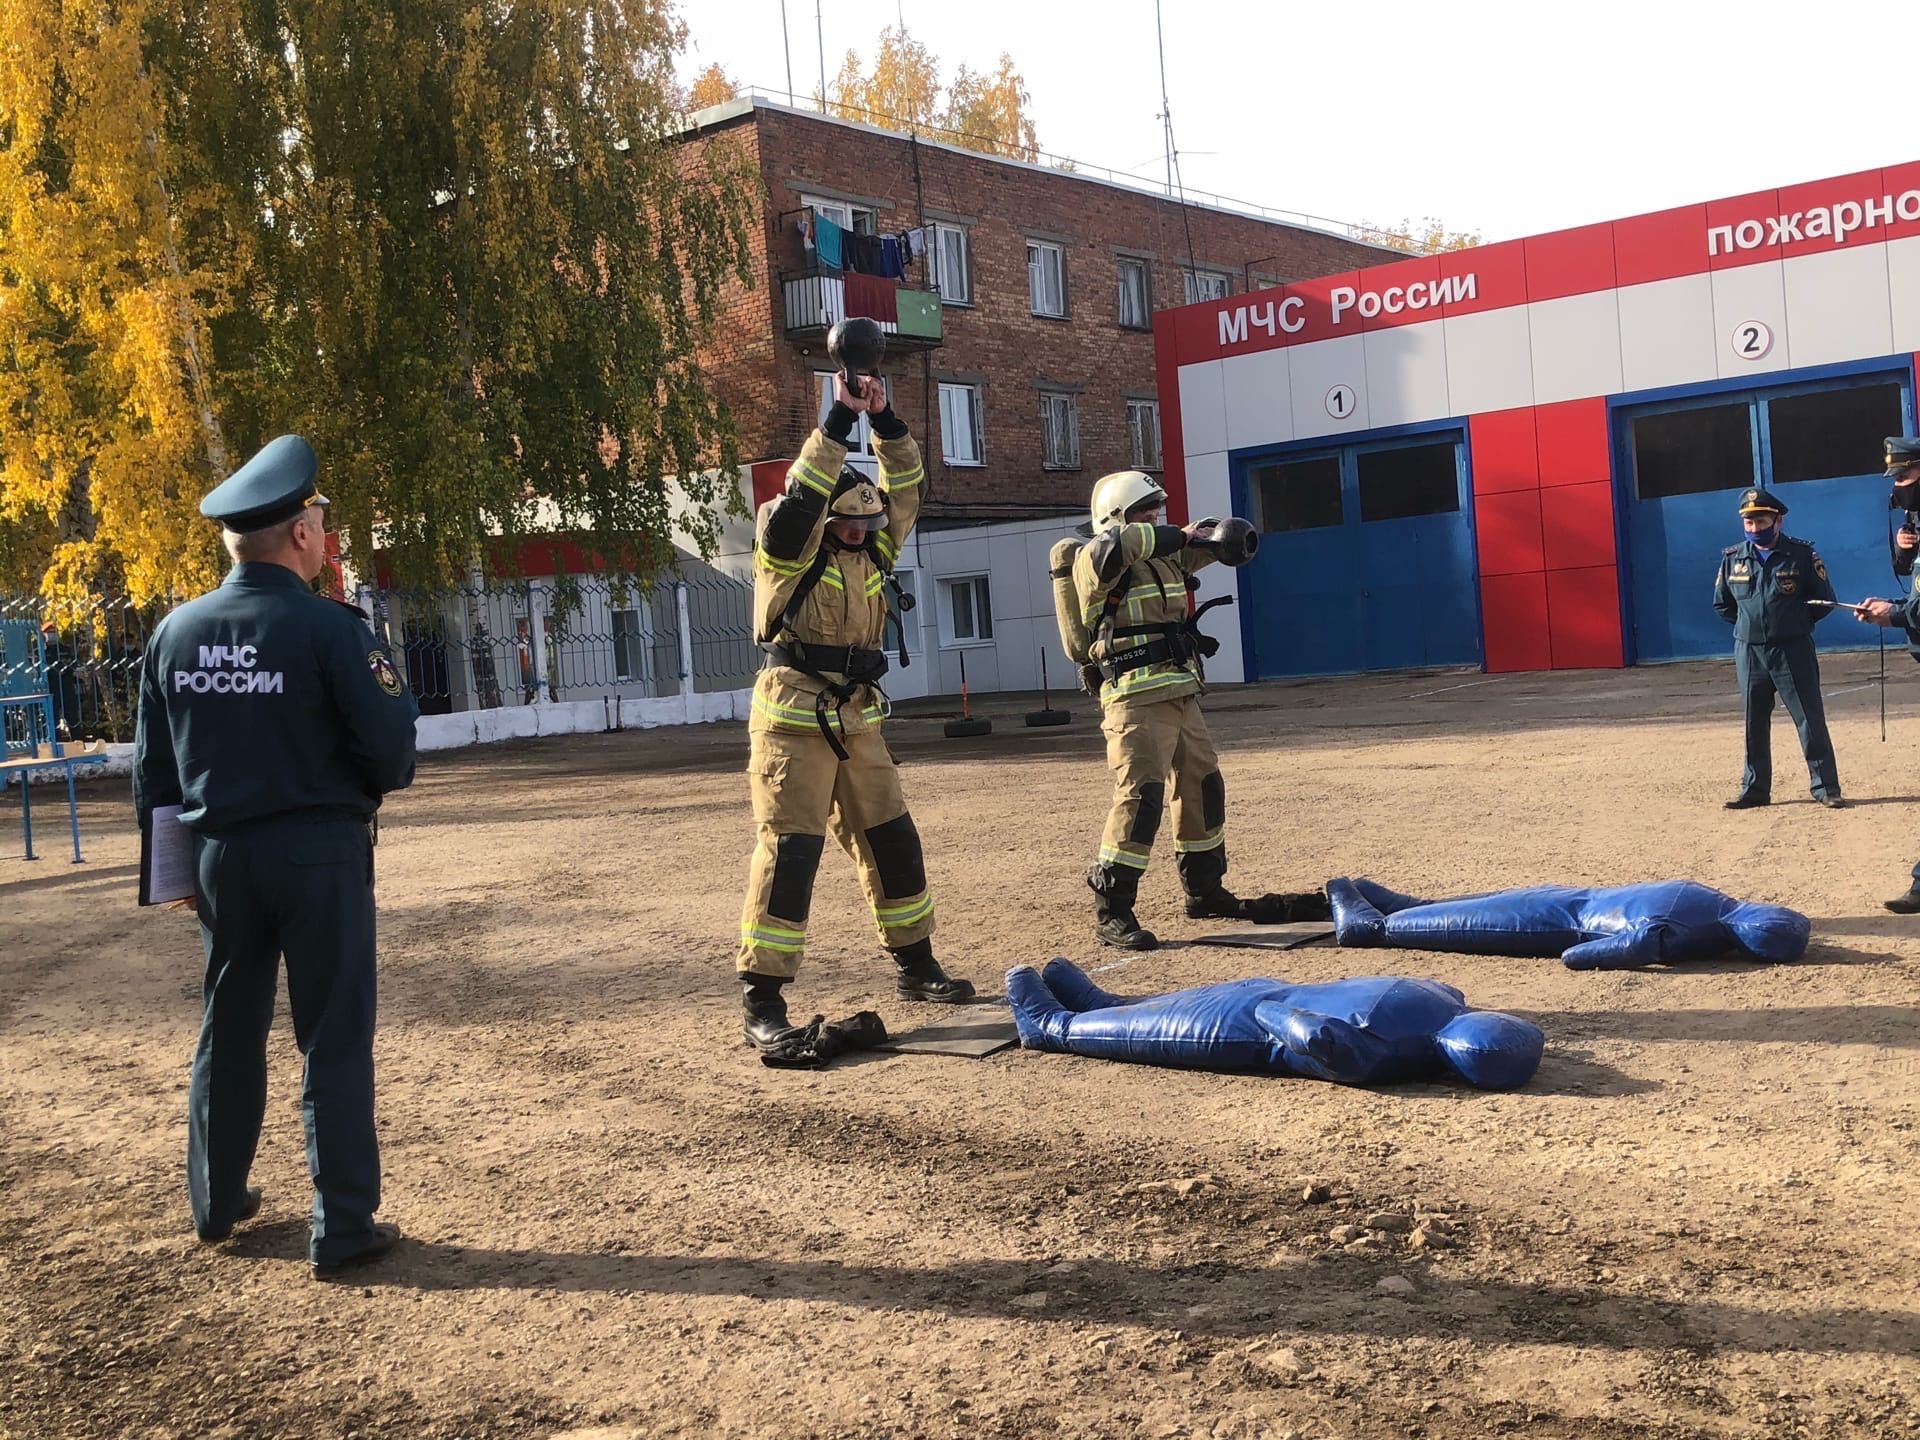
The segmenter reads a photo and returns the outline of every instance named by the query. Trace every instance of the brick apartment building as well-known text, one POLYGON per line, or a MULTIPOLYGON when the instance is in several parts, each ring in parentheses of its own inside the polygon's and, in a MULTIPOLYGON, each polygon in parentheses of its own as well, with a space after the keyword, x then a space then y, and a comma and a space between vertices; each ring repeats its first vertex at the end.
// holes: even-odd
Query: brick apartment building
POLYGON ((1062 169, 1005 160, 750 97, 710 109, 695 117, 698 136, 729 135, 746 146, 766 185, 762 227, 754 238, 755 284, 733 300, 710 361, 751 461, 792 457, 821 414, 826 328, 844 312, 838 271, 817 264, 799 222, 819 212, 858 234, 896 235, 920 227, 930 242, 899 287, 939 293, 935 334, 892 334, 885 369, 897 409, 922 441, 933 482, 927 524, 1061 512, 1083 507, 1093 479, 1116 468, 1160 468, 1152 311, 1375 263, 1391 252, 1320 230, 1192 204, 1062 169))

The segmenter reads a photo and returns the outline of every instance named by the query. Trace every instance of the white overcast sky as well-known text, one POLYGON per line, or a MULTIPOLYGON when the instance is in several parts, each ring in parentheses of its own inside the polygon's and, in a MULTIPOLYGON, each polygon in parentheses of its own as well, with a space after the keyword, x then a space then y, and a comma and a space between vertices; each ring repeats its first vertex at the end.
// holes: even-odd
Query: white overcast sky
MULTIPOLYGON (((1341 220, 1393 221, 1430 215, 1496 240, 1920 159, 1920 82, 1898 85, 1920 54, 1920 7, 1907 0, 1536 0, 1532 3, 1250 0, 1217 4, 1165 0, 1167 87, 1186 187, 1341 220)), ((943 80, 962 63, 990 70, 1005 49, 1027 81, 1042 148, 1088 163, 1164 180, 1154 0, 817 0, 829 76, 849 47, 870 62, 881 27, 900 20, 941 59, 943 80)), ((685 74, 718 60, 740 84, 785 91, 780 0, 677 0, 690 32, 685 74)), ((804 105, 820 79, 814 0, 785 0, 794 88, 804 105)))

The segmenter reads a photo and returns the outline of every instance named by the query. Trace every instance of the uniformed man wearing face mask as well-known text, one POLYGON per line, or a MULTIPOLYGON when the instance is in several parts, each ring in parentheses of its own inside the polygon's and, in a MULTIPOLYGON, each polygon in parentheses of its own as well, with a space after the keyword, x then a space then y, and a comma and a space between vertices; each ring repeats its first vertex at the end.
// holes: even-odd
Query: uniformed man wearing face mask
MULTIPOLYGON (((1886 472, 1891 485, 1890 506, 1910 513, 1920 509, 1920 437, 1902 436, 1885 439, 1886 472)), ((1910 652, 1920 661, 1920 574, 1916 574, 1908 598, 1899 602, 1877 598, 1864 601, 1859 612, 1861 620, 1884 627, 1901 626, 1907 633, 1910 652)), ((1920 914, 1920 863, 1914 864, 1909 891, 1883 903, 1888 910, 1898 914, 1920 914)), ((1914 545, 1901 546, 1896 538, 1895 569, 1898 574, 1914 573, 1914 545), (1904 548, 1905 564, 1900 563, 1904 548)), ((1903 525, 1901 535, 1908 533, 1908 527, 1903 525)))
POLYGON ((1726 808, 1741 809, 1770 804, 1772 776, 1770 727, 1775 695, 1783 701, 1796 728, 1809 771, 1813 798, 1830 809, 1845 806, 1824 713, 1812 627, 1832 611, 1808 602, 1835 600, 1825 566, 1810 543, 1785 535, 1780 527, 1787 507, 1761 487, 1742 492, 1739 508, 1746 539, 1724 550, 1714 584, 1714 610, 1734 627, 1734 652, 1745 717, 1745 763, 1739 791, 1726 808))

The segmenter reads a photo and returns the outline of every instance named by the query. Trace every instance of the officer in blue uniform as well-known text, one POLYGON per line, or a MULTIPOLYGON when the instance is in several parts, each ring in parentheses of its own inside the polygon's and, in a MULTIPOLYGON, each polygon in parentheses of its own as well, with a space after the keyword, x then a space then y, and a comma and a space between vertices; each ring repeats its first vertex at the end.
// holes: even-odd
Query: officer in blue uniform
MULTIPOLYGON (((1920 507, 1920 436, 1887 437, 1885 441, 1886 474, 1891 486, 1890 504, 1911 514, 1920 507)), ((1899 602, 1876 598, 1865 601, 1858 612, 1862 620, 1885 627, 1900 625, 1907 633, 1910 653, 1920 662, 1920 573, 1915 573, 1911 558, 1903 569, 1896 551, 1896 575, 1915 574, 1907 599, 1899 602)), ((1884 902, 1884 908, 1898 914, 1920 914, 1920 862, 1912 868, 1912 880, 1907 893, 1884 902)))
POLYGON ((329 1279, 392 1250, 400 1232, 373 1219, 381 1198, 374 1111, 372 1047, 376 997, 372 821, 384 794, 412 783, 417 705, 358 612, 311 589, 325 562, 326 500, 316 487, 317 458, 304 438, 282 435, 203 499, 200 513, 219 523, 234 566, 220 588, 173 611, 157 628, 142 664, 134 800, 144 828, 156 807, 177 804, 193 836, 197 907, 205 954, 203 1022, 189 1088, 188 1190, 195 1229, 202 1241, 220 1241, 260 1209, 260 1190, 248 1186, 266 1101, 266 1048, 282 954, 296 1042, 306 1061, 302 1108, 314 1191, 309 1257, 315 1279, 329 1279))
POLYGON ((1831 809, 1845 806, 1825 719, 1812 628, 1832 610, 1807 603, 1835 599, 1826 568, 1810 543, 1784 535, 1780 525, 1787 508, 1767 490, 1756 486, 1741 493, 1739 509, 1747 539, 1724 550, 1714 584, 1714 610, 1734 627, 1736 673, 1743 697, 1745 717, 1745 764, 1740 791, 1725 808, 1742 809, 1769 804, 1772 777, 1770 724, 1776 692, 1783 701, 1795 725, 1809 770, 1813 797, 1831 809))

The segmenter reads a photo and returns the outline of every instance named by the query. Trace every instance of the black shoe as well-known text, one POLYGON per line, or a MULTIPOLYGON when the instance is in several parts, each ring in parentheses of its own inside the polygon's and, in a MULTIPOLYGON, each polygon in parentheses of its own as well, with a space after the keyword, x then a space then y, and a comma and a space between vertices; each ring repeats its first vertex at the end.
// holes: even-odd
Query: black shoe
POLYGON ((778 1048, 781 1042, 796 1029, 789 1019, 782 988, 788 981, 784 978, 763 976, 742 972, 743 1021, 742 1030, 744 1043, 764 1053, 778 1048))
POLYGON ((314 1281, 328 1281, 336 1279, 386 1256, 393 1250, 402 1237, 398 1225, 381 1222, 373 1225, 370 1240, 362 1249, 339 1260, 325 1263, 313 1262, 310 1268, 314 1281))
POLYGON ((1831 809, 1849 808, 1849 803, 1842 795, 1836 794, 1815 797, 1819 804, 1831 809))
POLYGON ((924 940, 890 952, 898 969, 896 993, 901 1000, 951 1004, 967 1003, 976 997, 975 987, 970 981, 948 976, 934 958, 930 940, 924 940))
POLYGON ((1096 925, 1095 933, 1100 943, 1113 947, 1136 951, 1151 951, 1158 947, 1157 937, 1151 932, 1140 927, 1131 911, 1114 909, 1100 916, 1096 925))
POLYGON ((1908 892, 1896 898, 1883 902, 1884 908, 1892 913, 1905 915, 1920 914, 1920 883, 1916 883, 1908 892))
POLYGON ((1190 894, 1185 899, 1185 914, 1190 919, 1220 918, 1225 919, 1247 919, 1247 908, 1244 901, 1223 888, 1218 888, 1210 892, 1198 895, 1190 894))
POLYGON ((198 1238, 204 1243, 218 1243, 230 1238, 237 1226, 253 1218, 261 1210, 262 1192, 259 1187, 248 1187, 243 1193, 242 1201, 238 1211, 231 1221, 223 1225, 197 1232, 198 1238))
POLYGON ((1735 810, 1765 806, 1770 803, 1770 797, 1754 794, 1744 794, 1724 803, 1724 808, 1735 810))

